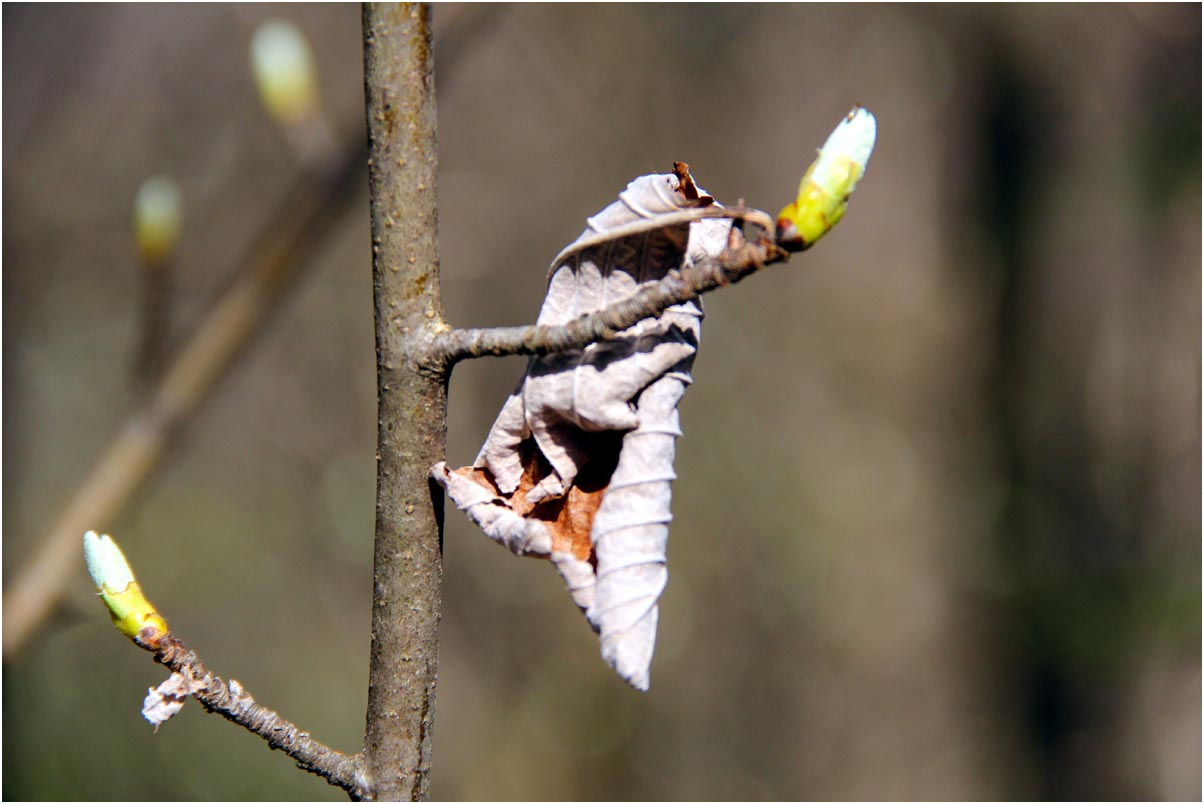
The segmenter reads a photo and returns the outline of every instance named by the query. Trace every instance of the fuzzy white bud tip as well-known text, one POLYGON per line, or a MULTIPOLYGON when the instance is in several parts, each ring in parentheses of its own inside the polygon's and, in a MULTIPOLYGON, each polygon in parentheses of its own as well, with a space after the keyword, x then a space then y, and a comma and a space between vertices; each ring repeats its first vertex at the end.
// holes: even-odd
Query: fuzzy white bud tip
POLYGON ((313 113, 317 107, 317 86, 315 60, 307 40, 298 28, 288 21, 271 20, 260 25, 254 34, 251 45, 251 60, 256 83, 262 100, 270 113, 280 121, 287 124, 295 123, 313 113))
POLYGON ((134 575, 123 553, 109 535, 98 535, 95 531, 88 531, 83 538, 84 554, 88 570, 98 590, 103 593, 114 594, 122 592, 134 581, 134 575))
POLYGON ((837 126, 826 140, 812 174, 813 180, 822 187, 835 195, 847 196, 853 191, 856 180, 848 181, 849 171, 847 166, 849 162, 857 166, 856 179, 864 173, 876 141, 876 120, 873 114, 863 107, 855 106, 837 126))

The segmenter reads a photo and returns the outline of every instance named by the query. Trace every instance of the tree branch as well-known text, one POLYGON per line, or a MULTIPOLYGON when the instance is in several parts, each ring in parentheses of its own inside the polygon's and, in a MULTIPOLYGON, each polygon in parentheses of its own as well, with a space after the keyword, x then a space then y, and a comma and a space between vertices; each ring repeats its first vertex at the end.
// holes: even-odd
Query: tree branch
POLYGON ((271 748, 284 751, 304 769, 319 775, 357 797, 364 787, 362 755, 348 756, 332 750, 271 710, 256 703, 253 697, 235 680, 228 682, 207 670, 200 658, 171 633, 166 622, 143 592, 124 553, 110 536, 90 531, 83 536, 83 554, 100 599, 104 603, 117 630, 154 655, 156 661, 171 668, 173 675, 148 694, 143 705, 143 716, 157 727, 177 713, 188 697, 195 697, 209 711, 217 713, 265 739, 271 748))
MULTIPOLYGON (((467 358, 523 354, 540 355, 582 348, 591 343, 608 339, 646 318, 657 315, 667 307, 688 301, 704 293, 737 281, 769 264, 786 260, 789 255, 771 240, 766 231, 755 241, 745 242, 734 229, 733 240, 720 261, 710 267, 693 265, 683 271, 671 273, 655 284, 644 288, 630 297, 563 325, 532 325, 515 327, 447 330, 438 334, 431 346, 432 363, 448 366, 467 358)), ((750 220, 762 227, 769 218, 762 212, 737 208, 714 208, 717 214, 704 217, 730 217, 750 220)))
POLYGON ((263 738, 272 749, 282 751, 297 762, 298 767, 325 778, 330 784, 342 788, 355 798, 364 787, 362 754, 348 755, 331 749, 270 709, 260 704, 235 680, 226 681, 208 669, 194 651, 170 634, 162 637, 154 647, 142 645, 153 651, 155 660, 187 679, 191 696, 196 698, 206 710, 218 714, 263 738))
POLYGON ((430 9, 420 5, 366 4, 363 11, 366 108, 370 149, 369 174, 378 383, 378 460, 371 655, 365 751, 370 800, 425 799, 428 793, 441 605, 442 492, 428 478, 429 467, 444 458, 446 435, 446 373, 427 371, 415 356, 427 353, 434 333, 443 328, 437 242, 435 109, 430 9))

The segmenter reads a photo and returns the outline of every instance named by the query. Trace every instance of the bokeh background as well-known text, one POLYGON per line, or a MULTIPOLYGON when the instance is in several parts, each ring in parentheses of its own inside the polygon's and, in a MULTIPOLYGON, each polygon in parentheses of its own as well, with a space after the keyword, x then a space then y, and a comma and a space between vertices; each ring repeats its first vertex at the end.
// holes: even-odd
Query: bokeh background
MULTIPOLYGON (((877 114, 879 144, 844 223, 812 251, 707 298, 703 342, 682 414, 667 589, 650 694, 630 691, 600 661, 596 641, 549 566, 513 558, 450 510, 432 794, 439 799, 1197 799, 1201 796, 1200 7, 1184 6, 440 6, 435 9, 443 288, 450 322, 476 326, 528 323, 538 311, 548 260, 633 177, 684 161, 717 199, 776 210, 789 199, 813 151, 854 101, 877 114)), ((254 28, 270 16, 294 20, 314 43, 328 118, 348 150, 364 142, 358 6, 5 6, 3 10, 3 574, 7 588, 37 550, 42 535, 145 392, 131 371, 139 338, 141 273, 129 232, 132 195, 148 175, 170 174, 182 188, 186 221, 173 268, 173 332, 185 335, 271 221, 302 170, 259 105, 247 63, 254 28)), ((366 697, 374 464, 375 390, 366 177, 304 259, 304 275, 135 501, 108 528, 127 549, 151 598, 212 667, 338 749, 359 747, 366 697)), ((194 704, 154 734, 137 709, 164 671, 112 631, 80 564, 60 609, 3 669, 4 799, 342 799, 341 793, 194 704)), ((450 386, 449 461, 469 463, 525 363, 509 358, 460 365, 450 386)))

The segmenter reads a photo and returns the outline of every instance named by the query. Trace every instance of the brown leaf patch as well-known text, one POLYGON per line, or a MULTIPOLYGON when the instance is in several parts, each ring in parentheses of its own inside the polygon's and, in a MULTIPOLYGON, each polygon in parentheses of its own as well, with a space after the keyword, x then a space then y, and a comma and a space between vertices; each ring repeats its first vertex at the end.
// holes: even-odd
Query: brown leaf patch
POLYGON ((551 536, 554 551, 571 553, 576 559, 594 562, 593 547, 590 535, 594 518, 618 461, 623 434, 617 432, 581 433, 582 440, 589 442, 584 452, 590 456, 565 496, 533 503, 527 501, 527 494, 552 470, 531 440, 524 441, 520 449, 524 467, 524 472, 518 488, 509 496, 500 493, 491 473, 483 468, 465 467, 455 470, 457 474, 470 478, 504 500, 515 513, 525 518, 545 522, 551 536))

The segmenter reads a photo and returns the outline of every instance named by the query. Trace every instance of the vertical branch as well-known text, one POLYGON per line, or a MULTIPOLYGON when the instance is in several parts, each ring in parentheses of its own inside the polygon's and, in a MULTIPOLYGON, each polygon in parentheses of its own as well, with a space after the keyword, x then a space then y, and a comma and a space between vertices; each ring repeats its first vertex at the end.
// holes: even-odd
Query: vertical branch
POLYGON ((429 7, 412 4, 366 4, 363 11, 366 106, 370 153, 371 218, 378 382, 378 463, 371 657, 365 750, 372 800, 424 799, 428 793, 441 597, 442 496, 428 479, 429 467, 444 458, 446 430, 446 375, 440 366, 425 366, 433 332, 443 326, 437 245, 435 108, 429 7))

